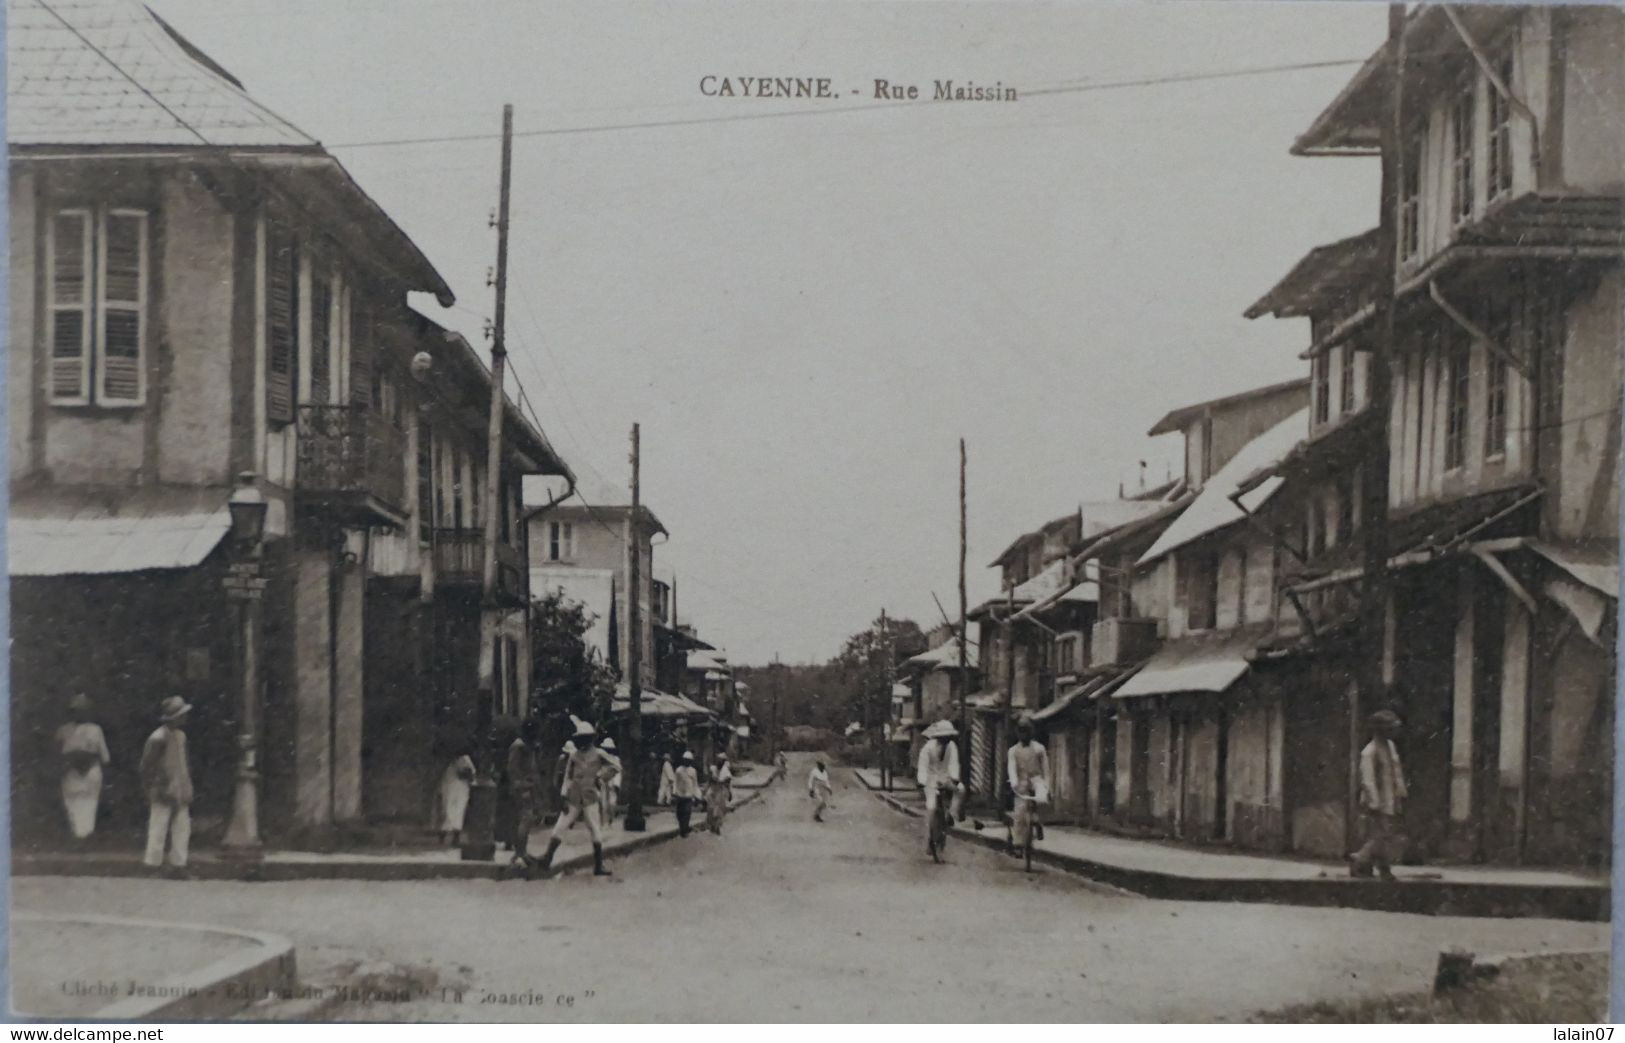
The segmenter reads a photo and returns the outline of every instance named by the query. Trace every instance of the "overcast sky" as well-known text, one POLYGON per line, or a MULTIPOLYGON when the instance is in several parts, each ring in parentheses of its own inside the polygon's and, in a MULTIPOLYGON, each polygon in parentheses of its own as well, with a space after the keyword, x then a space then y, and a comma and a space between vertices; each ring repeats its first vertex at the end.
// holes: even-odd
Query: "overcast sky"
POLYGON ((1028 96, 1016 103, 878 107, 867 101, 874 78, 921 85, 948 78, 1033 89, 1367 57, 1381 41, 1386 11, 1374 3, 543 3, 514 0, 147 0, 153 8, 243 81, 252 94, 325 143, 438 265, 460 300, 441 320, 479 342, 496 242, 486 217, 497 201, 500 106, 516 108, 509 340, 517 371, 551 440, 587 482, 628 484, 628 428, 642 422, 644 496, 673 534, 656 552, 657 568, 677 572, 681 613, 740 662, 824 660, 882 609, 929 624, 939 618, 931 594, 956 611, 957 438, 968 439, 971 599, 997 590, 987 562, 1018 534, 1138 479, 1140 459, 1158 481, 1179 456, 1178 439, 1143 434, 1169 408, 1304 373, 1302 322, 1244 321, 1240 313, 1311 246, 1367 228, 1376 210, 1377 170, 1373 160, 1292 159, 1286 149, 1354 72, 1350 66, 1205 81, 1028 96), (824 76, 861 97, 819 102, 703 97, 698 82, 706 76, 824 76), (814 107, 824 114, 524 137, 526 131, 743 116, 814 107), (350 143, 473 134, 483 140, 359 148, 350 143))

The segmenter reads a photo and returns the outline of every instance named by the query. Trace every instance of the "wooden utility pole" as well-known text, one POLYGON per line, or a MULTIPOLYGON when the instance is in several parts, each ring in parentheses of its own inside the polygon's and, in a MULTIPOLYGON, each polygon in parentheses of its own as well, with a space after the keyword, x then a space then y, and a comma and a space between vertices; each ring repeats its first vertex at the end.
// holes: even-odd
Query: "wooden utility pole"
POLYGON ((880 637, 879 648, 882 669, 879 681, 880 695, 880 714, 881 718, 879 760, 882 788, 889 790, 890 762, 890 677, 888 621, 884 606, 879 615, 880 637))
POLYGON ((962 783, 969 789, 971 778, 971 726, 968 701, 969 685, 967 630, 968 607, 966 577, 967 540, 966 481, 966 442, 962 437, 959 441, 959 559, 958 564, 959 624, 958 628, 959 706, 961 725, 961 763, 962 783))
POLYGON ((773 675, 770 749, 773 762, 776 766, 779 749, 779 726, 780 702, 782 695, 782 667, 779 654, 775 652, 772 670, 773 675))
POLYGON ((641 742, 642 736, 641 703, 642 629, 641 594, 642 590, 640 492, 640 428, 635 422, 631 431, 631 515, 628 526, 629 581, 627 594, 628 606, 628 666, 630 719, 624 769, 631 787, 624 827, 628 832, 643 832, 646 826, 643 810, 641 783, 641 742))
POLYGON ((482 590, 478 661, 479 665, 476 734, 478 769, 466 811, 462 859, 486 861, 495 857, 495 767, 490 743, 499 668, 498 645, 502 614, 498 599, 497 541, 503 506, 500 500, 505 392, 505 320, 512 148, 512 105, 503 105, 499 205, 496 225, 498 238, 495 276, 495 312, 492 330, 491 365, 491 395, 489 411, 484 505, 482 590))
POLYGON ((1402 133, 1405 5, 1389 4, 1385 62, 1386 100, 1379 123, 1381 175, 1375 315, 1377 332, 1368 369, 1368 406, 1371 415, 1369 441, 1361 463, 1362 580, 1359 594, 1360 646, 1357 658, 1358 679, 1350 700, 1350 737, 1346 840, 1351 850, 1357 841, 1355 826, 1358 815, 1358 764, 1367 715, 1383 707, 1388 697, 1385 672, 1388 608, 1390 595, 1388 522, 1390 458, 1389 429, 1395 330, 1394 317, 1398 239, 1399 186, 1403 175, 1402 133))

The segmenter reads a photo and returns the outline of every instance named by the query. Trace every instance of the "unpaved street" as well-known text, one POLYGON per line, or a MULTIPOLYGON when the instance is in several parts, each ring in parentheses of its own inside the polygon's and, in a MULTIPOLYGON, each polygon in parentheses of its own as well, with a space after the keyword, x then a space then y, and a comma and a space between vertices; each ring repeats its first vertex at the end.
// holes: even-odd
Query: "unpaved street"
POLYGON ((1426 987, 1440 948, 1456 943, 1484 951, 1604 945, 1603 925, 1522 920, 1470 920, 1271 906, 1158 902, 1107 892, 1053 871, 1028 877, 1008 858, 963 844, 949 845, 949 865, 932 865, 924 853, 919 824, 883 807, 843 769, 833 770, 837 804, 826 825, 813 824, 802 782, 810 761, 793 757, 789 781, 729 819, 722 838, 699 834, 615 862, 613 881, 578 875, 547 882, 308 882, 281 884, 21 878, 13 884, 16 907, 219 923, 280 932, 295 939, 302 979, 328 982, 357 965, 377 982, 412 979, 429 991, 411 1002, 340 1005, 331 1016, 348 1019, 572 1020, 1211 1020, 1293 1003, 1426 987))

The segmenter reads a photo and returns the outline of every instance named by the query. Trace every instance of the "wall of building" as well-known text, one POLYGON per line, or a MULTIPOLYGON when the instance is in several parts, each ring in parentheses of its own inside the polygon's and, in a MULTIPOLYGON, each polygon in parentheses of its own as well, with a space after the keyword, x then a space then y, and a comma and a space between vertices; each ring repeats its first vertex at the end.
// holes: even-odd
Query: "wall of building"
POLYGON ((149 408, 157 408, 158 437, 157 481, 176 484, 227 485, 231 480, 229 432, 232 428, 234 218, 211 192, 183 173, 164 180, 162 253, 156 268, 161 273, 160 322, 152 329, 164 331, 162 342, 155 339, 147 347, 168 349, 157 352, 159 381, 148 383, 149 408))
POLYGON ((1562 39, 1565 47, 1562 146, 1562 164, 1565 185, 1592 191, 1614 192, 1625 186, 1625 140, 1618 132, 1618 114, 1625 109, 1625 71, 1617 57, 1625 51, 1625 16, 1618 8, 1601 5, 1566 8, 1557 14, 1563 26, 1562 39))
POLYGON ((1625 305, 1625 270, 1614 266, 1603 275, 1593 290, 1574 302, 1569 309, 1565 343, 1561 481, 1554 527, 1557 535, 1566 538, 1616 539, 1618 532, 1619 476, 1620 464, 1621 310, 1625 305))

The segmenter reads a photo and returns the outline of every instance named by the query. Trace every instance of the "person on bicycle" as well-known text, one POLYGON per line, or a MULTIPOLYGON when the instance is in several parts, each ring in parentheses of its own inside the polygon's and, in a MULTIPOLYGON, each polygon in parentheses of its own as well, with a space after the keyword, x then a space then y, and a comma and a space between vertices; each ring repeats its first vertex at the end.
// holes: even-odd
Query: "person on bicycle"
POLYGON ((1007 757, 1007 778, 1014 800, 1011 815, 1010 852, 1016 853, 1018 837, 1022 845, 1042 836, 1042 826, 1038 823, 1037 804, 1047 798, 1049 765, 1046 748, 1035 739, 1035 727, 1030 717, 1024 715, 1017 723, 1017 742, 1009 749, 1007 757))
POLYGON ((951 722, 942 720, 930 726, 924 733, 925 742, 919 755, 917 781, 924 791, 926 802, 926 823, 928 846, 931 834, 931 824, 939 804, 941 794, 946 790, 949 795, 951 820, 960 821, 965 790, 962 784, 958 749, 953 740, 957 737, 957 730, 951 722))

